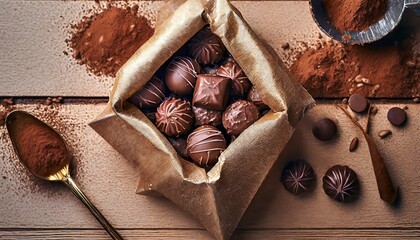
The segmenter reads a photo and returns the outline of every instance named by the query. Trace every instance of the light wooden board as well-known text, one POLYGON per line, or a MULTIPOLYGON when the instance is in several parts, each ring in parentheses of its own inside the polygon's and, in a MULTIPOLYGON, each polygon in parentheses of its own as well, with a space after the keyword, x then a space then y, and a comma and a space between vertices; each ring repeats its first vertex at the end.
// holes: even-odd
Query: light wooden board
MULTIPOLYGON (((0 73, 0 96, 108 96, 113 79, 96 77, 87 73, 85 66, 80 66, 69 56, 62 54, 67 48, 65 41, 68 36, 70 23, 80 20, 86 10, 99 7, 94 1, 2 1, 0 5, 0 73)), ((245 1, 243 2, 233 2, 259 36, 270 44, 280 55, 284 57, 283 51, 280 47, 281 42, 296 39, 308 41, 316 39, 318 30, 310 15, 307 1, 273 1, 263 2, 245 1)), ((163 3, 160 1, 147 1, 141 3, 144 14, 153 22, 158 8, 163 3)), ((130 0, 130 4, 136 2, 130 0)))
MULTIPOLYGON (((296 232, 300 236, 314 234, 320 238, 331 236, 329 229, 336 229, 344 235, 348 229, 371 229, 362 233, 358 230, 349 235, 366 234, 375 235, 375 229, 386 229, 397 236, 417 236, 420 228, 420 182, 420 166, 418 162, 420 151, 418 147, 420 128, 420 104, 408 104, 409 121, 403 129, 390 126, 385 117, 388 108, 396 105, 401 107, 405 104, 378 104, 380 110, 372 120, 372 133, 385 128, 394 131, 390 137, 384 140, 375 139, 384 157, 394 181, 401 189, 401 203, 396 207, 391 207, 379 199, 374 176, 365 141, 362 140, 358 149, 354 154, 347 151, 351 137, 357 136, 361 139, 361 134, 337 108, 330 104, 320 104, 307 115, 284 153, 276 164, 240 223, 239 229, 256 229, 249 236, 270 237, 269 233, 274 231, 278 237, 296 232), (321 179, 327 168, 336 164, 347 164, 358 173, 362 188, 361 198, 355 204, 343 204, 332 201, 323 193, 321 179), (285 191, 278 180, 281 169, 286 160, 302 157, 312 164, 317 175, 317 185, 314 193, 302 198, 293 196, 285 191), (338 122, 340 137, 331 143, 318 142, 312 135, 310 129, 311 122, 325 116, 329 116, 338 122), (296 229, 283 231, 274 229, 296 229)), ((56 113, 56 118, 61 118, 63 123, 58 126, 73 150, 76 164, 75 179, 95 203, 116 227, 131 230, 126 233, 131 236, 151 236, 163 239, 169 236, 176 238, 177 234, 186 235, 185 239, 194 238, 195 234, 208 238, 205 231, 194 232, 202 227, 182 211, 165 199, 161 198, 141 196, 134 193, 137 177, 134 165, 126 161, 92 130, 87 125, 103 108, 105 104, 64 104, 56 113), (186 230, 181 232, 165 231, 169 229, 186 230)), ((31 234, 42 235, 43 231, 28 232, 28 229, 37 228, 50 232, 51 237, 81 236, 76 232, 72 235, 71 231, 66 229, 100 229, 100 226, 68 189, 58 183, 48 183, 36 180, 28 175, 13 153, 5 128, 0 128, 0 231, 0 235, 6 236, 31 234), (56 232, 51 229, 60 229, 65 230, 56 232)), ((17 106, 42 116, 49 116, 32 105, 17 106)), ((141 147, 141 143, 129 143, 136 147, 141 147)), ((103 236, 101 231, 91 233, 103 236)))

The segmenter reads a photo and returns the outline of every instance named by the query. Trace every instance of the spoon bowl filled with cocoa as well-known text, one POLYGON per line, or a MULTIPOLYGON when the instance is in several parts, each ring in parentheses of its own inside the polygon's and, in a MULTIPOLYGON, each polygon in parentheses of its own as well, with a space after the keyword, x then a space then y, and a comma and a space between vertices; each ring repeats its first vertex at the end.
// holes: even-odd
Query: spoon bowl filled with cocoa
POLYGON ((50 181, 60 181, 66 184, 78 198, 82 201, 113 239, 123 239, 112 226, 92 203, 71 178, 69 169, 71 156, 63 139, 56 131, 45 123, 28 113, 20 110, 16 110, 7 115, 6 122, 6 126, 15 151, 22 164, 35 176, 42 179, 50 181))
POLYGON ((353 44, 361 44, 374 42, 383 38, 395 29, 400 22, 404 14, 405 9, 409 8, 419 10, 420 8, 420 0, 346 0, 342 1, 332 0, 310 0, 310 7, 313 18, 321 31, 330 37, 338 41, 353 44))

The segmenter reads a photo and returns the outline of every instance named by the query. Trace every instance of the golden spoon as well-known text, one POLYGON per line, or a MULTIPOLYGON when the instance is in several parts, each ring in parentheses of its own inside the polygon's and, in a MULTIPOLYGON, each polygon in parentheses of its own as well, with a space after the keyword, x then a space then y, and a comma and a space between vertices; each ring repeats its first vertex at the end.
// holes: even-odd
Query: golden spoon
MULTIPOLYGON (((123 239, 114 228, 91 202, 78 186, 76 184, 71 177, 69 171, 70 155, 64 141, 58 133, 52 128, 25 111, 16 110, 9 114, 6 119, 6 126, 14 148, 19 159, 26 168, 34 175, 39 178, 50 181, 61 181, 67 185, 72 191, 85 205, 113 239, 123 239), (32 149, 25 148, 20 141, 24 137, 33 137, 35 143, 35 138, 39 137, 42 134, 44 134, 53 140, 56 140, 55 148, 62 148, 63 155, 59 155, 58 159, 56 154, 46 167, 40 165, 41 161, 33 162, 28 155, 32 154, 32 149), (28 131, 36 129, 36 135, 32 136, 28 135, 28 131), (47 171, 48 167, 51 171, 47 171)), ((46 146, 44 151, 51 151, 46 146)), ((54 153, 49 153, 49 156, 54 153)))

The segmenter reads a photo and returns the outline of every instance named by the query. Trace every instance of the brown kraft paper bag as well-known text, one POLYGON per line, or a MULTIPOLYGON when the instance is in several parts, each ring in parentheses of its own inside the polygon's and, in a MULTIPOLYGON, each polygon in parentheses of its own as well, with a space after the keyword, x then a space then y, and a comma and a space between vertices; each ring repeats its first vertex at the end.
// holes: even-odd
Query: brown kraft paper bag
POLYGON ((298 122, 306 110, 314 105, 314 99, 296 82, 273 50, 264 44, 256 35, 242 17, 239 11, 226 0, 205 1, 195 0, 179 0, 165 3, 160 10, 154 35, 138 50, 118 72, 107 108, 89 125, 128 160, 136 162, 140 177, 137 192, 143 194, 158 192, 192 215, 196 219, 217 239, 229 239, 244 213, 263 181, 292 135, 298 122), (166 61, 197 32, 206 25, 210 25, 211 30, 220 37, 225 46, 255 86, 266 104, 270 106, 271 110, 242 133, 221 155, 217 163, 209 172, 180 157, 169 142, 140 110, 126 100, 143 86, 166 61))

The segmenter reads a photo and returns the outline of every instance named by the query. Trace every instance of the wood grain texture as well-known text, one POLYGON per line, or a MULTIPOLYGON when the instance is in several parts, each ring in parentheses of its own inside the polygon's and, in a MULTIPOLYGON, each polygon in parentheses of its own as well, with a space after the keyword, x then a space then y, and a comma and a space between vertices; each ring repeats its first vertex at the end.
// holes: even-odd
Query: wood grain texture
MULTIPOLYGON (((0 5, 0 51, 1 55, 0 70, 3 74, 0 77, 0 96, 107 96, 114 79, 98 77, 88 74, 85 67, 79 65, 69 56, 64 55, 63 51, 68 49, 64 41, 68 36, 70 24, 81 19, 88 9, 97 9, 98 5, 93 1, 3 1, 0 5)), ((304 1, 273 1, 261 2, 245 1, 243 2, 233 2, 259 36, 270 44, 284 58, 284 54, 280 46, 281 42, 296 39, 308 41, 316 38, 318 30, 309 13, 308 3, 304 1)), ((141 1, 141 8, 144 15, 154 23, 156 12, 162 1, 141 1)), ((129 4, 138 3, 134 1, 129 4)))
MULTIPOLYGON (((386 120, 387 109, 397 104, 378 104, 379 112, 372 120, 372 133, 385 129, 392 129, 393 135, 381 141, 375 134, 375 139, 390 171, 393 181, 401 188, 401 199, 397 207, 390 207, 379 198, 365 140, 361 140, 359 147, 353 154, 348 151, 348 146, 353 136, 363 137, 358 129, 350 123, 349 119, 332 104, 319 104, 315 109, 310 111, 293 137, 285 152, 281 156, 245 214, 239 226, 242 229, 264 229, 269 230, 281 228, 305 229, 310 228, 322 229, 387 228, 420 228, 420 183, 420 166, 417 161, 420 151, 418 147, 420 128, 420 104, 408 104, 408 122, 404 128, 393 128, 386 120), (321 179, 327 168, 336 164, 347 164, 358 173, 362 188, 361 198, 353 204, 343 204, 332 201, 322 192, 321 179), (312 164, 317 175, 317 185, 315 191, 304 197, 296 197, 286 192, 278 180, 281 169, 286 160, 302 157, 312 164), (312 122, 324 116, 329 116, 338 122, 340 137, 329 144, 320 142, 312 136, 310 128, 312 122)), ((143 233, 156 237, 164 233, 155 229, 203 229, 200 225, 164 198, 140 196, 134 193, 137 181, 137 175, 134 164, 125 160, 92 130, 86 125, 104 108, 104 104, 63 104, 57 112, 55 118, 62 118, 61 123, 58 127, 73 150, 75 166, 74 177, 86 193, 116 227, 128 229, 152 229, 143 233)), ((99 225, 83 206, 64 185, 39 181, 30 176, 20 164, 14 155, 5 128, 0 128, 0 204, 0 230, 20 228, 99 229, 99 225)), ((34 105, 17 105, 44 118, 49 115, 42 110, 36 110, 34 105)), ((257 231, 255 233, 265 237, 266 231, 257 231)), ((127 143, 140 148, 142 143, 127 143)))

